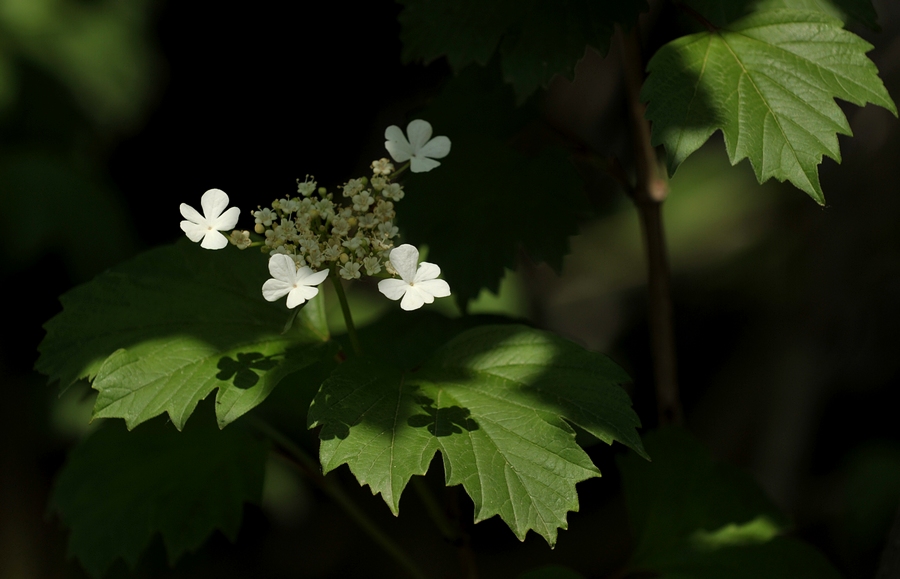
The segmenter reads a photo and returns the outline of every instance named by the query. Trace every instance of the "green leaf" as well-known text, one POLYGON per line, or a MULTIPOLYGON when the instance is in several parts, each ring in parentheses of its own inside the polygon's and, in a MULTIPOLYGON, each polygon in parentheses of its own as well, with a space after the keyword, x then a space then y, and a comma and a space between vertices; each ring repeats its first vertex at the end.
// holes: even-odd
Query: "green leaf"
POLYGON ((604 355, 592 353, 554 335, 522 326, 481 326, 456 336, 420 368, 401 368, 374 357, 360 357, 341 365, 323 385, 310 410, 309 427, 321 426, 320 458, 325 473, 346 463, 359 481, 381 495, 393 513, 398 514, 400 496, 412 475, 424 475, 437 450, 441 452, 447 485, 462 484, 474 502, 476 523, 499 514, 521 541, 532 528, 553 546, 559 528, 566 528, 566 512, 578 510, 576 483, 600 474, 576 442, 571 422, 610 444, 616 439, 646 457, 635 429, 640 424, 620 383, 628 381, 627 375, 604 355))
POLYGON ((486 66, 499 47, 503 79, 514 86, 518 100, 523 101, 540 86, 546 86, 554 74, 565 74, 571 78, 576 62, 584 56, 586 46, 590 45, 605 55, 616 21, 629 27, 636 21, 639 13, 649 8, 644 0, 622 0, 615 2, 594 2, 587 0, 463 0, 399 0, 404 7, 399 17, 402 26, 403 58, 405 62, 422 60, 426 63, 445 55, 456 73, 473 62, 486 66))
POLYGON ((94 418, 124 417, 129 429, 166 411, 180 430, 200 400, 217 388, 216 415, 222 428, 262 402, 282 378, 331 354, 333 344, 326 343, 319 324, 310 322, 302 311, 290 332, 281 333, 290 314, 283 304, 265 302, 260 289, 267 276, 264 256, 258 253, 233 250, 208 251, 186 242, 146 252, 62 296, 63 312, 44 325, 47 332, 36 367, 66 388, 79 378, 90 378, 99 393, 94 410, 94 418))
POLYGON ((133 568, 156 533, 161 534, 171 564, 186 552, 195 550, 217 529, 233 541, 240 525, 244 501, 258 503, 261 497, 267 445, 239 427, 220 432, 205 415, 180 432, 159 418, 129 433, 120 421, 107 421, 74 449, 60 474, 51 498, 51 505, 70 529, 69 550, 92 576, 100 578, 117 558, 122 558, 133 568))
POLYGON ((788 180, 822 205, 825 199, 819 182, 818 167, 824 154, 840 162, 837 134, 851 135, 849 124, 834 99, 839 98, 861 106, 870 101, 897 115, 897 110, 877 74, 874 64, 864 54, 873 47, 857 36, 841 28, 841 22, 822 13, 780 10, 755 13, 716 33, 704 32, 680 38, 662 47, 648 64, 649 74, 640 98, 649 102, 646 115, 652 122, 653 145, 665 144, 670 174, 717 130, 722 130, 731 164, 748 157, 760 182, 773 178, 788 180))
POLYGON ((716 26, 725 26, 753 11, 788 9, 821 12, 846 22, 851 18, 874 30, 878 30, 877 15, 870 0, 686 0, 685 3, 716 26))
POLYGON ((636 546, 631 565, 631 569, 652 570, 669 579, 717 579, 721 577, 754 579, 764 577, 773 579, 808 578, 836 579, 838 575, 822 555, 804 543, 779 535, 788 523, 784 517, 764 495, 750 476, 731 466, 714 462, 702 445, 684 431, 670 428, 648 434, 643 438, 647 451, 655 458, 651 465, 627 455, 619 460, 631 524, 636 535, 636 546))
POLYGON ((511 90, 497 81, 493 69, 468 69, 450 83, 422 116, 434 126, 437 134, 445 134, 453 141, 453 151, 435 171, 408 176, 407 195, 398 209, 400 228, 412 244, 429 246, 429 260, 438 264, 462 308, 484 288, 497 292, 505 268, 514 269, 523 248, 534 262, 545 261, 558 272, 569 249, 569 237, 577 233, 579 221, 588 211, 582 183, 573 165, 560 150, 551 149, 527 155, 512 148, 509 143, 522 126, 534 120, 536 111, 528 107, 514 108, 511 90))
POLYGON ((880 30, 877 21, 877 14, 870 0, 757 0, 754 4, 755 10, 766 10, 787 9, 817 11, 828 14, 845 22, 852 19, 873 30, 880 30))

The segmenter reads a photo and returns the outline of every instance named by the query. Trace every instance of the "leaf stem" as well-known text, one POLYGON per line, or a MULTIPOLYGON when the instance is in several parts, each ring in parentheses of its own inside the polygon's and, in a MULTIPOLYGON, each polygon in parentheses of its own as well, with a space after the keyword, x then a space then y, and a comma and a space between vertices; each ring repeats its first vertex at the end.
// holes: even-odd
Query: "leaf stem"
POLYGON ((351 344, 352 349, 357 356, 361 354, 361 349, 349 305, 336 268, 333 268, 331 278, 341 306, 342 313, 344 318, 347 331, 351 344))
POLYGON ((626 35, 620 30, 623 60, 636 161, 636 181, 633 191, 633 199, 640 216, 648 264, 649 322, 659 425, 681 424, 683 420, 678 388, 673 313, 670 284, 670 272, 662 217, 661 206, 668 193, 668 186, 659 173, 659 164, 651 141, 649 124, 644 115, 645 106, 640 100, 640 89, 643 82, 643 64, 641 58, 637 26, 626 35))
POLYGON ((415 579, 427 579, 427 576, 404 550, 390 539, 345 493, 343 489, 322 474, 317 462, 299 446, 282 433, 261 419, 251 416, 249 420, 251 424, 285 453, 306 477, 310 479, 324 492, 377 544, 415 579))

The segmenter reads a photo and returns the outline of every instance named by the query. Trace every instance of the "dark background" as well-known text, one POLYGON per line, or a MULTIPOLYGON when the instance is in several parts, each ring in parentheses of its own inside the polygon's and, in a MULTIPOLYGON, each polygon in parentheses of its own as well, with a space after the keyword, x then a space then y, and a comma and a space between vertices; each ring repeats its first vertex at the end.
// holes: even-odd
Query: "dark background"
MULTIPOLYGON (((0 355, 0 577, 81 577, 78 565, 65 559, 65 532, 46 510, 47 496, 67 451, 86 430, 84 391, 57 398, 57 388, 32 371, 44 322, 59 311, 58 295, 135 253, 180 238, 178 203, 198 205, 200 195, 211 187, 223 188, 244 211, 295 190, 295 179, 312 172, 321 183, 341 183, 381 156, 385 126, 406 123, 451 74, 444 63, 401 66, 397 4, 378 0, 349 8, 336 2, 289 8, 281 3, 248 4, 74 0, 9 4, 0 13, 0 261, 7 320, 0 355)), ((672 252, 681 384, 688 426, 720 458, 747 468, 796 522, 796 534, 816 544, 848 577, 870 577, 900 497, 900 435, 897 416, 900 274, 900 202, 898 198, 900 123, 883 109, 845 107, 856 137, 841 139, 843 164, 826 160, 820 171, 828 205, 823 209, 791 186, 756 185, 747 162, 731 169, 717 137, 676 174, 666 211, 672 252)), ((645 316, 644 271, 636 219, 626 199, 603 179, 587 181, 599 218, 586 224, 561 275, 527 262, 494 305, 502 311, 529 315, 536 323, 613 356, 635 377, 633 397, 646 426, 654 425, 645 316)), ((323 498, 300 485, 307 507, 247 507, 245 528, 235 547, 219 536, 171 572, 157 543, 138 572, 141 576, 201 576, 318 577, 389 573, 391 564, 323 498)), ((511 575, 544 562, 565 563, 598 577, 621 556, 625 538, 612 450, 590 449, 605 478, 581 484, 582 506, 554 552, 533 535, 521 545, 498 520, 487 521, 472 529, 484 577, 511 575)), ((621 80, 615 60, 588 54, 573 83, 556 78, 544 103, 548 118, 602 148, 624 111, 614 96, 621 80)), ((900 96, 900 6, 879 2, 881 33, 853 28, 876 46, 871 54, 891 95, 900 96)), ((400 523, 365 489, 354 495, 411 549, 445 548, 415 528, 421 517, 410 501, 400 523)), ((123 564, 111 574, 126 576, 123 564)))

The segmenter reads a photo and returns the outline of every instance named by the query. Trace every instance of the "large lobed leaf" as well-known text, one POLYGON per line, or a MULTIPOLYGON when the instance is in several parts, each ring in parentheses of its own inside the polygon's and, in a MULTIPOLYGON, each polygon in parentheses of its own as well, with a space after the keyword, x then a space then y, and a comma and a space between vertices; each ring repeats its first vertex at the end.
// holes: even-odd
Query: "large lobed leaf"
POLYGON ((69 550, 92 576, 101 577, 117 558, 122 558, 133 568, 155 534, 160 533, 172 564, 184 553, 195 550, 217 529, 233 541, 238 533, 244 502, 260 502, 267 449, 266 444, 241 428, 232 428, 220 433, 211 420, 195 420, 181 433, 159 418, 129 433, 119 421, 108 421, 75 448, 61 471, 50 503, 70 529, 69 550))
POLYGON ((231 248, 221 251, 207 251, 187 242, 146 252, 62 296, 63 311, 44 326, 48 333, 41 344, 37 369, 60 381, 63 390, 80 378, 91 379, 98 394, 93 417, 123 417, 130 428, 166 411, 177 428, 181 429, 199 401, 218 388, 215 411, 221 428, 261 403, 283 377, 323 358, 331 350, 321 326, 305 313, 289 332, 281 333, 290 314, 283 304, 270 304, 262 298, 260 289, 266 277, 265 259, 256 252, 240 252, 231 248))
POLYGON ((760 183, 770 178, 788 180, 823 205, 824 197, 818 177, 818 167, 824 154, 840 162, 837 134, 851 135, 849 124, 834 99, 839 98, 858 105, 877 104, 897 115, 897 110, 877 74, 876 66, 864 55, 873 47, 856 35, 842 29, 841 21, 819 12, 788 10, 759 11, 715 32, 704 32, 680 38, 662 47, 648 63, 649 74, 640 98, 649 102, 646 115, 652 122, 653 144, 666 146, 670 174, 717 130, 722 130, 732 165, 748 157, 760 183))
POLYGON ((717 579, 721 577, 752 579, 763 577, 774 579, 837 579, 839 575, 821 554, 802 542, 782 535, 788 521, 766 497, 749 475, 730 465, 715 463, 701 444, 681 429, 669 428, 647 434, 644 438, 647 450, 654 458, 652 465, 628 455, 619 459, 630 522, 636 536, 636 547, 631 559, 631 569, 655 572, 656 576, 667 579, 717 579))
POLYGON ((406 368, 388 364, 383 358, 363 357, 343 363, 322 386, 310 409, 309 427, 321 426, 320 458, 325 473, 346 463, 359 481, 381 495, 394 514, 398 513, 400 496, 412 475, 424 475, 437 450, 441 452, 447 485, 462 484, 475 504, 475 522, 499 515, 521 540, 532 528, 553 546, 559 528, 567 528, 566 513, 579 509, 575 484, 600 473, 576 442, 572 423, 610 444, 617 440, 646 457, 635 428, 640 424, 621 385, 629 377, 607 357, 587 351, 551 334, 517 325, 483 326, 463 332, 440 349, 420 368, 406 368))
POLYGON ((524 100, 540 86, 546 86, 554 74, 572 75, 576 62, 584 56, 586 46, 591 45, 605 55, 616 22, 631 27, 640 12, 647 9, 646 0, 618 0, 614 2, 598 2, 584 0, 399 0, 404 7, 399 17, 402 27, 403 57, 405 61, 423 60, 427 63, 444 55, 457 73, 472 62, 486 66, 499 47, 501 66, 504 80, 513 85, 519 100, 524 100))
POLYGON ((440 265, 457 301, 463 307, 484 288, 496 292, 506 269, 514 269, 523 250, 535 262, 545 262, 558 272, 569 249, 569 237, 577 233, 579 221, 589 212, 583 186, 574 166, 561 151, 552 149, 526 154, 509 146, 523 127, 538 115, 531 107, 514 107, 512 91, 497 79, 495 68, 466 70, 449 83, 423 114, 439 134, 446 133, 453 143, 453 151, 436 171, 408 176, 407 195, 398 209, 398 223, 410 243, 429 246, 429 260, 440 265))

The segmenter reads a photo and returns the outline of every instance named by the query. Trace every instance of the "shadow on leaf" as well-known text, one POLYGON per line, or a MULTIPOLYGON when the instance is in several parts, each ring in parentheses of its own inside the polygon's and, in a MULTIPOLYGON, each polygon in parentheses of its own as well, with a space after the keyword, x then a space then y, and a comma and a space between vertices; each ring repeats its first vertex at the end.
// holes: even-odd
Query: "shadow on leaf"
POLYGON ((415 428, 425 427, 434 436, 441 437, 461 433, 465 430, 471 432, 479 429, 478 424, 472 419, 470 409, 457 406, 452 406, 445 408, 437 408, 434 404, 434 400, 424 395, 414 397, 415 402, 421 405, 426 414, 419 414, 411 416, 407 421, 408 425, 415 428))
POLYGON ((274 368, 279 364, 272 356, 266 356, 258 352, 250 352, 246 353, 238 353, 234 359, 227 356, 220 358, 217 364, 219 371, 215 377, 225 382, 231 380, 234 386, 241 389, 248 389, 256 385, 261 377, 254 370, 265 372, 274 368))

